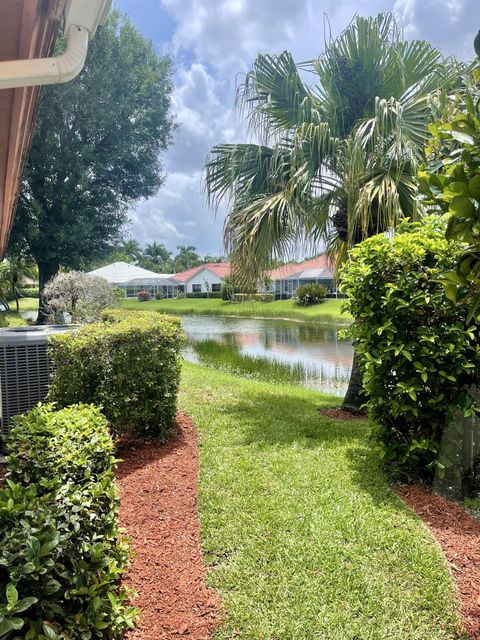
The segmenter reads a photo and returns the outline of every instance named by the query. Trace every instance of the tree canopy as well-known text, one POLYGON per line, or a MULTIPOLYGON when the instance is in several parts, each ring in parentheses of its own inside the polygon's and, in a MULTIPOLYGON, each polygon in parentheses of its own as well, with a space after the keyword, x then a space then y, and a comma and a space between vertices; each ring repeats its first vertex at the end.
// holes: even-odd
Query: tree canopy
POLYGON ((170 144, 175 125, 171 114, 172 64, 168 57, 157 55, 151 42, 142 37, 130 20, 117 12, 112 12, 106 24, 92 40, 84 69, 76 79, 66 84, 45 88, 39 110, 37 126, 25 172, 12 238, 15 248, 31 255, 39 265, 40 287, 58 271, 59 267, 78 268, 87 262, 106 254, 120 237, 126 218, 127 207, 136 200, 154 195, 165 179, 160 155, 170 144))

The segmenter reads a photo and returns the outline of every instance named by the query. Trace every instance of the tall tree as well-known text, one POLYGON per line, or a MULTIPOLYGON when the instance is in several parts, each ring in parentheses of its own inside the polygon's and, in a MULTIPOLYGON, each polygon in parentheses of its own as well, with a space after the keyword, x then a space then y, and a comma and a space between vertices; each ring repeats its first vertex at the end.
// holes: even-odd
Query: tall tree
MULTIPOLYGON (((71 83, 45 88, 32 147, 24 176, 20 200, 12 236, 15 245, 28 252, 38 264, 40 289, 61 267, 77 268, 108 253, 114 243, 120 239, 128 205, 138 199, 152 196, 161 185, 164 178, 160 155, 170 143, 174 124, 171 114, 172 70, 171 60, 156 53, 151 42, 142 37, 129 19, 114 11, 90 45, 86 64, 80 75, 71 83)), ((45 320, 44 308, 40 303, 39 323, 45 320)))
MULTIPOLYGON (((425 41, 403 41, 393 16, 381 14, 374 18, 358 18, 338 37, 329 43, 323 55, 304 66, 315 80, 310 87, 304 82, 290 53, 259 55, 239 91, 239 104, 247 114, 250 126, 263 144, 221 144, 214 147, 206 167, 206 187, 211 203, 215 205, 228 197, 231 206, 225 224, 225 243, 237 272, 258 281, 273 259, 283 257, 302 240, 323 240, 338 260, 345 259, 348 248, 370 235, 395 227, 400 217, 417 215, 415 173, 421 161, 435 102, 431 95, 460 81, 463 67, 453 60, 446 60, 441 52, 425 41)), ((350 386, 344 401, 344 408, 359 409, 361 381, 355 358, 350 386)))
POLYGON ((143 267, 159 273, 169 273, 173 272, 174 268, 172 253, 167 250, 165 246, 154 241, 146 246, 139 264, 143 267))

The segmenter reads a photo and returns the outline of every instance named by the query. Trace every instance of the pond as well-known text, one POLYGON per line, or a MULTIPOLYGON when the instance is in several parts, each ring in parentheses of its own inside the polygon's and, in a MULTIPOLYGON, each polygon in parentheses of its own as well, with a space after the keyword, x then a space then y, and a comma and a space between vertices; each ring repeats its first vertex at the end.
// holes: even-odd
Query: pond
POLYGON ((339 336, 340 326, 313 324, 283 320, 184 315, 182 319, 185 332, 190 341, 184 356, 189 360, 243 375, 280 382, 293 382, 328 393, 341 396, 345 394, 351 370, 353 353, 351 343, 339 336))

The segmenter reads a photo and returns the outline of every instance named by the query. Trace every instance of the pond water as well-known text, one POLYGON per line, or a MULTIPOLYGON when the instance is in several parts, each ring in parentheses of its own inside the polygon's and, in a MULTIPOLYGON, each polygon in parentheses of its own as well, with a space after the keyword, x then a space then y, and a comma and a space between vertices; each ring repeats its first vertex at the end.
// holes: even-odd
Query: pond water
POLYGON ((279 370, 285 379, 285 370, 291 370, 296 382, 321 391, 337 395, 343 395, 347 387, 352 365, 353 352, 350 342, 339 337, 340 326, 313 324, 282 320, 222 317, 218 316, 189 316, 182 316, 184 329, 191 345, 184 354, 188 360, 199 362, 220 368, 228 361, 230 368, 234 366, 247 372, 257 369, 260 373, 257 377, 268 377, 268 365, 270 364, 273 373, 279 370), (243 358, 243 364, 231 364, 240 362, 243 358))

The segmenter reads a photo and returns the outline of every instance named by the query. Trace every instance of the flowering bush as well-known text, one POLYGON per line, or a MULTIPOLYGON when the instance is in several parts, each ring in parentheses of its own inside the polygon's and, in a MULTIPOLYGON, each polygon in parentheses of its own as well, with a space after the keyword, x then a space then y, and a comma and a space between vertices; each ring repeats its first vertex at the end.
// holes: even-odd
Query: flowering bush
POLYGON ((137 299, 139 302, 143 302, 148 301, 151 299, 151 295, 150 292, 142 290, 137 293, 137 299))
POLYGON ((103 278, 76 271, 60 272, 46 284, 43 294, 50 322, 64 322, 66 314, 70 317, 72 322, 85 323, 97 321, 100 317, 101 313, 104 308, 118 305, 118 300, 112 291, 110 284, 103 278))

